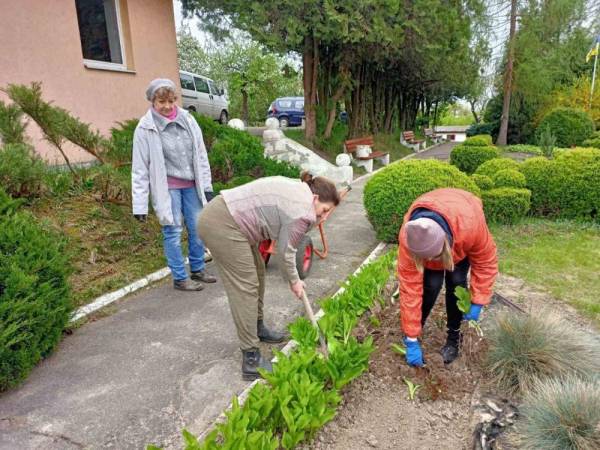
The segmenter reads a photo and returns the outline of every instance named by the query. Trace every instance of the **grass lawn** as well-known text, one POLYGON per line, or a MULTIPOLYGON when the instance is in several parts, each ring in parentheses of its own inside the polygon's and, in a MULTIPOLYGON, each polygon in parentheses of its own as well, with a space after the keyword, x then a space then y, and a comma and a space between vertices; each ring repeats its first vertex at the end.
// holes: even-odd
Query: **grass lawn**
POLYGON ((543 219, 529 219, 520 224, 512 226, 504 226, 492 225, 491 229, 498 246, 501 272, 520 278, 551 293, 555 297, 566 301, 592 320, 600 327, 600 226, 569 221, 555 221, 543 219))
POLYGON ((75 269, 69 280, 72 288, 73 296, 73 304, 77 307, 88 303, 100 295, 122 287, 160 268, 165 266, 160 226, 151 212, 146 223, 138 223, 131 214, 131 206, 97 201, 89 194, 83 194, 59 200, 51 199, 41 200, 32 207, 32 211, 37 217, 48 220, 68 238, 71 261, 75 269))

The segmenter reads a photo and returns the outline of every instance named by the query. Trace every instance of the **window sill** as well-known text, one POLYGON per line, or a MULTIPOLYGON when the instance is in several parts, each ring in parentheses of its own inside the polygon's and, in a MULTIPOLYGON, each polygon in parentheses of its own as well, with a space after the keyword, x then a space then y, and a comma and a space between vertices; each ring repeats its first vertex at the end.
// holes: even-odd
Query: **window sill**
POLYGON ((128 69, 122 65, 118 64, 108 63, 88 60, 84 60, 83 64, 87 69, 108 71, 126 73, 132 74, 136 74, 136 71, 128 69))

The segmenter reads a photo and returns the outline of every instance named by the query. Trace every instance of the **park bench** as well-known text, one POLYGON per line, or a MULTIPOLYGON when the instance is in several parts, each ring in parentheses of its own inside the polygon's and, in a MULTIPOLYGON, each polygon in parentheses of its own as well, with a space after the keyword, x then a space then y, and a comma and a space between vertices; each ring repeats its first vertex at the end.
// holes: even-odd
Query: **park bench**
POLYGON ((438 143, 442 141, 443 140, 441 136, 436 134, 433 128, 425 128, 423 129, 425 137, 431 139, 434 143, 438 143))
POLYGON ((384 165, 389 165, 389 153, 373 150, 374 140, 373 136, 368 136, 364 137, 347 140, 344 143, 344 151, 351 156, 356 166, 363 167, 369 173, 373 171, 373 160, 378 160, 384 165), (359 156, 356 154, 359 145, 369 146, 372 150, 367 157, 363 155, 359 156))
POLYGON ((401 135, 401 144, 411 148, 416 152, 419 152, 421 149, 421 144, 425 143, 425 139, 416 139, 413 131, 404 131, 401 135))

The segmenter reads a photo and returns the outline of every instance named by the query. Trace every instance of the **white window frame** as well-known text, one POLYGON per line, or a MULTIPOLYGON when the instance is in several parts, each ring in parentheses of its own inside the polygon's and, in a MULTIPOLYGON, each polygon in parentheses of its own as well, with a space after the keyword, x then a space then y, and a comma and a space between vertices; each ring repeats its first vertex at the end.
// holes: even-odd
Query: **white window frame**
POLYGON ((122 63, 115 63, 103 61, 92 60, 84 58, 83 63, 86 68, 94 69, 107 70, 126 72, 134 72, 127 69, 127 60, 125 51, 120 8, 121 8, 121 4, 120 0, 113 0, 115 5, 116 18, 117 24, 117 29, 121 53, 122 63))

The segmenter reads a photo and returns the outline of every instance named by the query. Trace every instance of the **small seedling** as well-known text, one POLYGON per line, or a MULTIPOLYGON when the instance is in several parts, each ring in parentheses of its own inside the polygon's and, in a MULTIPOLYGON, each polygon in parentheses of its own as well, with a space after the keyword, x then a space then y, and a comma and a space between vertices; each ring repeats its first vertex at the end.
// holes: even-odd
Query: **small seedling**
POLYGON ((393 351, 401 355, 406 355, 406 351, 405 347, 395 343, 394 343, 390 346, 393 351))
POLYGON ((376 317, 377 316, 372 315, 369 318, 369 320, 370 324, 374 327, 379 327, 381 324, 380 320, 376 317))
MULTIPOLYGON (((455 290, 455 294, 458 298, 457 305, 460 311, 464 314, 468 313, 470 309, 471 305, 471 295, 469 291, 462 286, 458 286, 455 290)), ((477 322, 473 320, 469 320, 468 324, 469 328, 474 328, 478 336, 483 337, 483 332, 480 326, 477 322)))
POLYGON ((403 379, 408 389, 409 400, 414 401, 416 393, 421 387, 421 385, 413 383, 412 381, 406 378, 403 379))

